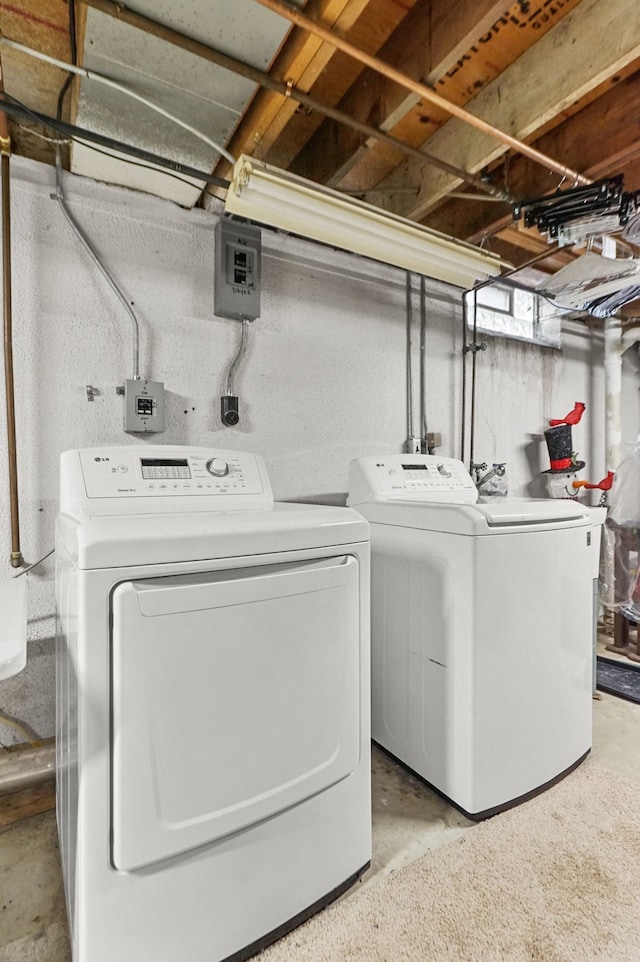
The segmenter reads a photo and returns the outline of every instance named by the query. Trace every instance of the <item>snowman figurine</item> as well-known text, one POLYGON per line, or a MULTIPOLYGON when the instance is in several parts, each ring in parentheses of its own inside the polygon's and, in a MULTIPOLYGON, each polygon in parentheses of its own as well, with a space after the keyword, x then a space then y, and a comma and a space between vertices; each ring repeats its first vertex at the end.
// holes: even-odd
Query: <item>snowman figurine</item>
POLYGON ((578 499, 578 491, 581 486, 577 483, 577 472, 584 468, 586 462, 578 460, 576 454, 572 449, 572 425, 578 423, 586 406, 581 402, 576 402, 574 407, 565 418, 557 420, 549 420, 550 427, 544 432, 550 460, 550 468, 544 472, 548 496, 555 499, 578 499))

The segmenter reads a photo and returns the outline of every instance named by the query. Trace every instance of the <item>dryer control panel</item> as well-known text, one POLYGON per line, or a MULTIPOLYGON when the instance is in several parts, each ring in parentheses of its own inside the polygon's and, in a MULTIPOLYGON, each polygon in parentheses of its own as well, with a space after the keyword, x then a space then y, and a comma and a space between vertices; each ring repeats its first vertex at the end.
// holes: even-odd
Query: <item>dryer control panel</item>
POLYGON ((365 502, 394 500, 425 501, 443 503, 472 504, 477 501, 478 493, 473 480, 460 460, 431 455, 409 454, 379 456, 351 461, 347 505, 354 506, 365 502))
MULTIPOLYGON (((198 499, 197 509, 218 511, 232 506, 253 507, 269 506, 274 502, 263 459, 253 453, 214 449, 177 446, 133 446, 99 447, 66 452, 61 457, 61 510, 79 510, 94 515, 111 514, 113 502, 128 502, 132 513, 180 511, 186 506, 195 507, 194 499, 198 499)), ((125 510, 121 506, 116 509, 121 513, 125 510)))

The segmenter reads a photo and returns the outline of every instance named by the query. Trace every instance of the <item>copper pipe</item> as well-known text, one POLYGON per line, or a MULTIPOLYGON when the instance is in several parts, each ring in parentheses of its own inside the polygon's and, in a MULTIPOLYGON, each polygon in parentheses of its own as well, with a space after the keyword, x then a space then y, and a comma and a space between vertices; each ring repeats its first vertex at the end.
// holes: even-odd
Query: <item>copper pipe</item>
POLYGON ((432 89, 402 73, 380 59, 366 53, 281 0, 255 0, 261 5, 328 43, 354 59, 412 92, 455 117, 498 140, 544 167, 580 184, 592 183, 587 178, 504 132, 437 94, 432 89))
POLYGON ((86 5, 129 25, 247 79, 266 89, 291 99, 368 137, 374 138, 408 155, 413 156, 470 184, 490 196, 509 202, 505 193, 469 171, 459 168, 418 148, 414 147, 379 129, 361 122, 336 108, 323 104, 292 85, 275 79, 268 74, 140 14, 135 13, 114 0, 85 0, 86 5))
MULTIPOLYGON (((23 563, 20 542, 17 464, 12 333, 11 258, 10 170, 11 142, 6 114, 0 113, 1 182, 2 206, 3 286, 4 344, 5 386, 7 421, 7 441, 10 499, 11 543, 10 563, 12 567, 21 567, 23 563)), ((2 65, 0 58, 0 94, 4 93, 2 65)))

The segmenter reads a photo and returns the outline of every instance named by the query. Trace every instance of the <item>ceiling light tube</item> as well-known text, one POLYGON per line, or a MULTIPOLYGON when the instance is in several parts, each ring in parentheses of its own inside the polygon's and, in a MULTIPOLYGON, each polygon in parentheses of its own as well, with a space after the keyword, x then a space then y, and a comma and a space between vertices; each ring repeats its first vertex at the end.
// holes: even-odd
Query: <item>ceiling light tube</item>
POLYGON ((235 164, 225 203, 226 212, 281 229, 467 289, 472 288, 475 283, 498 275, 508 266, 496 256, 465 243, 266 164, 243 154, 235 164))

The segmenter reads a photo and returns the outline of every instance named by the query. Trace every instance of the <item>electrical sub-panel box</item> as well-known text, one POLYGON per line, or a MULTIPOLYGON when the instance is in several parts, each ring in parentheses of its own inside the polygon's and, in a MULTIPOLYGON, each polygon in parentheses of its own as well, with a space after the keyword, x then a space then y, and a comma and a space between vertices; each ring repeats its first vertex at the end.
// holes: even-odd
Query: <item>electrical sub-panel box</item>
POLYGON ((124 430, 128 433, 158 433, 165 430, 164 418, 165 398, 164 382, 155 382, 142 379, 126 379, 124 390, 124 430))
POLYGON ((252 320, 260 316, 261 233, 258 228, 231 220, 222 217, 216 225, 215 234, 214 312, 217 316, 252 320))

